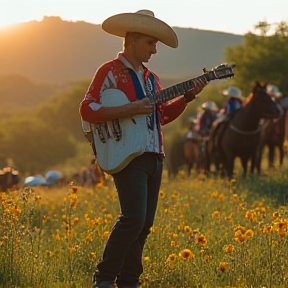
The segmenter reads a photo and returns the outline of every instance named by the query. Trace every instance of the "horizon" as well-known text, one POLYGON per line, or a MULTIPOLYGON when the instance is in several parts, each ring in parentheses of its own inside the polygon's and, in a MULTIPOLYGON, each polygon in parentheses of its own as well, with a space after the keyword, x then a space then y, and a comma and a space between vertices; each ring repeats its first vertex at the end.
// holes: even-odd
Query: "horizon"
POLYGON ((132 13, 142 9, 148 9, 153 11, 156 17, 173 27, 186 28, 190 28, 243 35, 249 32, 256 33, 255 26, 260 22, 265 21, 273 26, 279 24, 281 21, 288 22, 288 17, 286 11, 288 11, 288 1, 282 0, 209 0, 205 1, 205 7, 203 7, 203 1, 197 0, 187 0, 169 1, 159 0, 155 4, 155 0, 146 0, 144 5, 134 0, 124 0, 120 1, 116 0, 76 0, 72 1, 66 0, 0 0, 0 29, 16 24, 35 20, 42 21, 45 16, 59 17, 64 21, 69 21, 73 22, 82 21, 93 24, 101 24, 104 20, 110 16, 121 13, 132 13), (91 9, 91 5, 96 6, 95 4, 99 4, 96 10, 91 9), (170 8, 163 9, 164 4, 170 8), (195 8, 199 10, 199 12, 194 11, 195 8))

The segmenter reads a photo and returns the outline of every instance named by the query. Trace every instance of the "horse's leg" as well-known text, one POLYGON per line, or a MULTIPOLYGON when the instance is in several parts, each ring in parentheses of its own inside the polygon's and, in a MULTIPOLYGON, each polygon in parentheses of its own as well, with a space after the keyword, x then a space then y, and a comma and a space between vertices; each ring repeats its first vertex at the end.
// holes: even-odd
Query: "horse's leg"
POLYGON ((256 153, 255 165, 257 170, 258 175, 262 174, 261 173, 261 166, 262 158, 264 147, 262 144, 257 150, 256 153))
POLYGON ((269 161, 269 168, 273 168, 274 166, 274 155, 275 157, 274 153, 275 155, 274 147, 273 145, 269 145, 269 153, 268 157, 269 161))
MULTIPOLYGON (((248 157, 241 157, 241 162, 243 170, 243 179, 246 179, 247 171, 247 169, 248 157)), ((253 169, 254 171, 254 168, 253 169)))
POLYGON ((193 166, 193 161, 189 161, 187 167, 188 165, 187 172, 187 176, 189 177, 191 173, 191 170, 193 166))
POLYGON ((284 150, 283 145, 280 144, 279 147, 279 154, 280 160, 279 158, 280 162, 280 166, 282 166, 283 162, 284 154, 284 150))
POLYGON ((235 156, 233 155, 227 155, 226 159, 226 163, 227 175, 229 179, 232 179, 233 173, 234 164, 235 156))
MULTIPOLYGON (((259 149, 255 149, 254 153, 252 154, 251 163, 250 171, 250 175, 253 175, 254 173, 254 171, 256 164, 257 161, 259 156, 258 153, 259 155, 259 149)), ((260 174, 259 171, 258 169, 258 174, 260 174)))

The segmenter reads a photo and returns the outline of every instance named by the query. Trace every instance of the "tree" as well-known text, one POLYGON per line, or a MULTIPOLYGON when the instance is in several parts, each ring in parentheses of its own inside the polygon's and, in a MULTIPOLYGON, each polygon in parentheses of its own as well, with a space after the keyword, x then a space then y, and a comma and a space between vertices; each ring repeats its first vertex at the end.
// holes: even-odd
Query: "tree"
POLYGON ((272 83, 278 85, 280 89, 283 93, 288 93, 288 83, 287 79, 288 71, 288 40, 286 28, 287 28, 282 21, 276 30, 275 34, 270 36, 265 36, 266 34, 259 36, 252 33, 246 33, 244 43, 231 47, 226 47, 226 56, 227 62, 236 63, 235 76, 235 84, 243 90, 244 94, 248 95, 254 82, 257 81, 263 82, 267 84, 272 83))
POLYGON ((21 118, 16 117, 8 120, 1 125, 0 132, 1 137, 0 148, 0 158, 12 158, 16 167, 22 174, 25 173, 36 174, 45 172, 46 169, 63 161, 70 157, 76 156, 76 144, 74 139, 70 137, 67 131, 57 127, 53 127, 34 118, 30 118, 22 116, 21 118))

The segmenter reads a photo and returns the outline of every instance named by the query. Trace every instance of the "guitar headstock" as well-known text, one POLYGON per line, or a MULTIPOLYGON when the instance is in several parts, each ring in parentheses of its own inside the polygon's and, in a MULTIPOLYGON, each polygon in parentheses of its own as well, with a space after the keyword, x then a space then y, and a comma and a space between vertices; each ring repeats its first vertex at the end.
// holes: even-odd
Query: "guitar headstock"
POLYGON ((230 65, 225 63, 217 66, 210 70, 209 71, 204 68, 203 70, 204 74, 208 81, 216 79, 221 79, 230 78, 234 77, 235 72, 234 74, 233 68, 236 66, 233 64, 230 65))

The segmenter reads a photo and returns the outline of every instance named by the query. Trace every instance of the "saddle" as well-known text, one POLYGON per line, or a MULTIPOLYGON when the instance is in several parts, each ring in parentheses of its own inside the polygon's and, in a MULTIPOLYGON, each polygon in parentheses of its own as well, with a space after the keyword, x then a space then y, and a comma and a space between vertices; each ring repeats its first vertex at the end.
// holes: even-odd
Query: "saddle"
POLYGON ((210 132, 210 136, 207 148, 209 154, 210 153, 214 152, 219 148, 219 144, 221 140, 223 133, 229 122, 229 119, 225 119, 224 121, 220 122, 215 122, 215 126, 214 124, 210 132))

